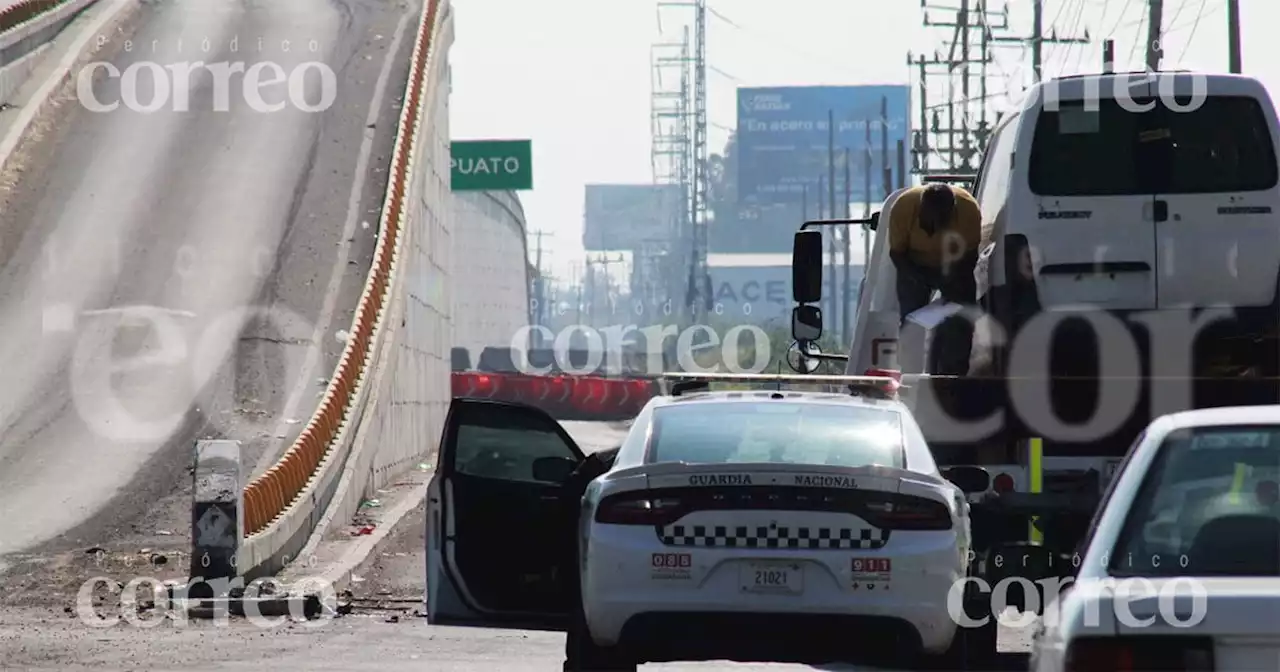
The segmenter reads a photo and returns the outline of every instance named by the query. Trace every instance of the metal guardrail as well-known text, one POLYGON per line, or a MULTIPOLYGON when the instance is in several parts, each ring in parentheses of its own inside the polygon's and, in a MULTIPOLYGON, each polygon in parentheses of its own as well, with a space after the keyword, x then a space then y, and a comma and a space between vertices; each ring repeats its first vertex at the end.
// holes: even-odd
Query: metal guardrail
POLYGON ((372 346, 379 329, 383 312, 388 303, 404 226, 410 209, 406 201, 411 185, 408 178, 413 159, 422 102, 425 94, 427 66, 440 0, 427 0, 428 4, 414 46, 409 79, 399 121, 388 186, 373 261, 340 360, 317 409, 303 431, 275 465, 249 483, 244 490, 246 538, 263 531, 284 514, 303 492, 331 452, 336 449, 340 430, 358 417, 357 395, 374 356, 372 346))

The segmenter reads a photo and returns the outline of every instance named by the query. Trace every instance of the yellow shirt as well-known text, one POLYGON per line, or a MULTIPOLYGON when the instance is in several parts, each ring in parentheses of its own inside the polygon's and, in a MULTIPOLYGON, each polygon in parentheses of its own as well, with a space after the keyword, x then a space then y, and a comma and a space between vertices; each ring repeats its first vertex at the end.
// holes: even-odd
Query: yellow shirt
POLYGON ((978 203, 969 192, 962 188, 951 186, 956 198, 955 207, 949 226, 930 235, 920 228, 918 215, 922 196, 926 186, 916 186, 905 191, 894 204, 890 218, 890 252, 908 252, 913 262, 929 268, 941 268, 946 260, 954 261, 964 254, 977 250, 981 244, 982 217, 978 203))

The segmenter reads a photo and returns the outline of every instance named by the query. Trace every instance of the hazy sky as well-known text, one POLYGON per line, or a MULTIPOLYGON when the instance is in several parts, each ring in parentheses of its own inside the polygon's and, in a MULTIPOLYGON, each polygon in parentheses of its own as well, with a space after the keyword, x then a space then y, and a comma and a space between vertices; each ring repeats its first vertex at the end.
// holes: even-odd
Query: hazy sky
MULTIPOLYGON (((566 278, 571 264, 582 260, 581 229, 584 183, 642 183, 650 181, 651 44, 677 40, 692 17, 691 8, 659 7, 657 0, 454 0, 457 38, 450 55, 453 66, 451 130, 455 139, 530 138, 533 142, 534 190, 521 193, 531 231, 546 231, 552 273, 566 278)), ((914 0, 709 0, 708 38, 710 147, 719 152, 735 123, 737 86, 890 84, 910 82, 906 51, 933 53, 949 35, 949 29, 923 27, 921 5, 914 0)), ((1145 0, 1046 0, 1045 19, 1062 34, 1082 34, 1086 27, 1097 44, 1045 46, 1046 76, 1100 71, 1103 37, 1116 40, 1117 69, 1140 69, 1143 59, 1145 0)), ((1165 67, 1220 71, 1227 70, 1225 0, 1165 0, 1165 67)), ((1280 21, 1280 1, 1242 0, 1244 71, 1261 79, 1274 91, 1280 84, 1280 69, 1266 29, 1280 21)), ((991 87, 1021 80, 1026 53, 1014 46, 1000 49, 991 87)), ((1032 0, 1006 0, 1011 24, 1029 31, 1032 0)), ((947 10, 928 10, 939 21, 951 20, 947 10)), ((931 5, 956 7, 959 3, 931 1, 931 5)))

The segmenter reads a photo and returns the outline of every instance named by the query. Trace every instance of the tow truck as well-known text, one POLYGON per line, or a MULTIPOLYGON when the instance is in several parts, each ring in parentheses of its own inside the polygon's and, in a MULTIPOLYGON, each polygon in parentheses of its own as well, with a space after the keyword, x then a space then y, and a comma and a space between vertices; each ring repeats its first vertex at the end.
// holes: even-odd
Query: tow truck
MULTIPOLYGON (((1263 310, 1265 334, 1247 339, 1248 347, 1232 343, 1225 348, 1244 360, 1221 365, 1196 357, 1193 370, 1184 376, 1154 376, 1141 347, 1134 375, 1114 375, 1091 360, 1060 355, 1061 333, 1042 349, 1054 350, 1046 370, 1027 373, 1010 360, 1008 344, 1015 342, 1026 319, 1008 319, 1010 296, 979 276, 979 305, 969 308, 936 301, 900 322, 887 235, 877 235, 867 260, 848 354, 822 353, 816 343, 824 331, 821 309, 822 226, 862 227, 874 233, 888 220, 902 189, 897 190, 869 218, 806 220, 794 236, 792 343, 787 362, 799 373, 818 373, 823 367, 843 369, 845 375, 893 375, 903 383, 902 397, 915 414, 945 475, 968 494, 972 509, 974 574, 993 587, 1005 578, 1022 577, 1008 592, 1007 606, 1038 613, 1057 595, 1018 589, 1048 579, 1063 580, 1076 574, 1079 550, 1112 477, 1149 422, 1159 415, 1196 408, 1277 403, 1280 397, 1275 368, 1276 301, 1280 299, 1280 288, 1263 310), (931 350, 957 324, 973 329, 974 363, 965 375, 934 375, 931 350), (1079 429, 1099 414, 1119 412, 1108 406, 1107 389, 1137 390, 1136 400, 1107 434, 1082 438, 1079 429), (1048 424, 1064 428, 1057 436, 1036 430, 1048 424), (1007 335, 1001 344, 992 334, 995 329, 1007 335)), ((1103 261, 1050 265, 1044 259, 1068 256, 1062 247, 1084 248, 1082 241, 1048 240, 1061 248, 1033 250, 1012 229, 1008 219, 1045 219, 1047 207, 1068 209, 1047 215, 1084 218, 1090 203, 1107 199, 1074 198, 1069 208, 1030 189, 1022 200, 1002 199, 999 216, 987 212, 979 274, 1022 275, 1032 296, 1059 288, 1063 279, 1130 278, 1152 268, 1126 260, 1133 268, 1103 261)), ((1019 177, 1026 185, 1026 164, 1035 164, 1028 128, 1019 137, 1016 120, 1005 167, 1005 187, 1019 177)), ((1269 213, 1280 189, 1274 185, 1244 195, 1199 194, 1206 201, 1222 195, 1224 201, 1259 200, 1248 210, 1269 213)), ((992 169, 986 156, 977 175, 932 175, 924 179, 967 187, 987 207, 978 176, 992 169)), ((1143 206, 1160 221, 1172 221, 1161 197, 1143 206)), ((1258 274, 1264 285, 1277 282, 1275 268, 1262 268, 1258 274)), ((1140 142, 1169 137, 1164 128, 1141 136, 1140 142)), ((1041 113, 1035 102, 1019 111, 1026 120, 1041 113)), ((1265 116, 1274 132, 1276 113, 1265 99, 1265 116)), ((1253 88, 1251 83, 1235 77, 1222 86, 1253 88)), ((1071 306, 1074 310, 1112 309, 1100 299, 1099 306, 1071 306)), ((1247 209, 1217 205, 1219 215, 1247 209)))

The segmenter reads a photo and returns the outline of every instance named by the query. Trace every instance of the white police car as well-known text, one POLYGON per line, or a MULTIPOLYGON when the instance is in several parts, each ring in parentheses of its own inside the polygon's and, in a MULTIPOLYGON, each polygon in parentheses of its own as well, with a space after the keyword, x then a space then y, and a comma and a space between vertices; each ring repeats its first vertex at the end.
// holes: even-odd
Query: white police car
POLYGON ((1056 605, 1050 605, 1033 650, 1032 669, 1041 672, 1091 671, 1109 669, 1249 670, 1276 669, 1280 662, 1280 526, 1280 405, 1196 410, 1157 418, 1135 443, 1107 493, 1087 535, 1075 581, 1056 605))
MULTIPOLYGON (((613 669, 656 660, 709 659, 795 661, 864 660, 886 650, 895 660, 957 651, 958 628, 948 609, 948 595, 965 573, 970 542, 968 506, 961 490, 942 478, 914 419, 901 403, 857 394, 780 391, 698 392, 653 398, 636 418, 610 469, 588 485, 580 516, 581 615, 591 660, 613 669)), ((584 456, 560 425, 538 410, 511 404, 454 400, 428 498, 428 613, 431 623, 515 625, 562 629, 575 605, 567 604, 556 568, 557 487, 584 456)), ((883 385, 888 379, 861 379, 859 385, 883 385)))

